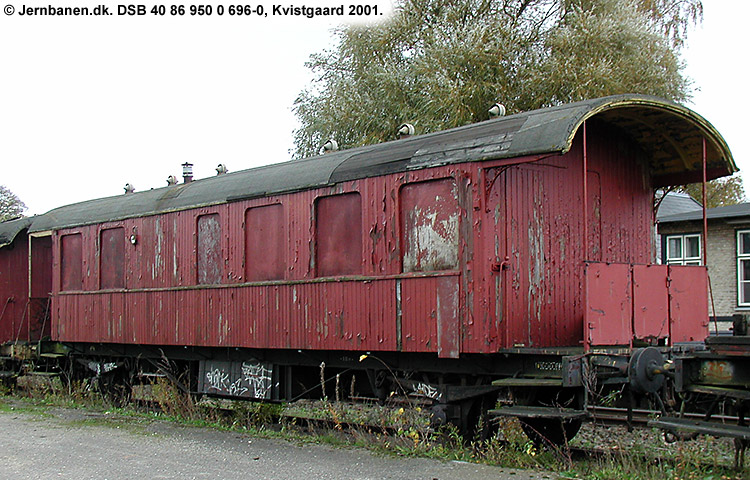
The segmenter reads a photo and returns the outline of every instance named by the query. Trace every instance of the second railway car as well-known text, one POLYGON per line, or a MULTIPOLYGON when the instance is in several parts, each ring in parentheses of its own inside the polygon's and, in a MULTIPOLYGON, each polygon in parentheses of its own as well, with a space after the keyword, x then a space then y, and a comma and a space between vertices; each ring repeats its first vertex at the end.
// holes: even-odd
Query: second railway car
MULTIPOLYGON (((493 404, 499 389, 511 389, 517 398, 539 403, 539 391, 580 404, 590 357, 600 353, 598 367, 621 372, 631 346, 670 347, 704 341, 707 331, 706 267, 653 266, 654 189, 726 176, 736 171, 730 151, 719 133, 702 117, 675 103, 639 95, 620 95, 522 113, 449 130, 159 188, 60 207, 23 224, 1 225, 9 239, 0 249, 0 301, 14 307, 0 317, 2 341, 50 339, 58 350, 97 365, 97 374, 131 368, 134 359, 170 358, 193 372, 191 389, 208 394, 277 400, 291 400, 317 388, 322 364, 328 379, 337 373, 352 377, 361 393, 383 397, 396 386, 434 402, 440 415, 465 423, 485 404, 493 404), (33 320, 21 305, 41 296, 50 301, 33 320)), ((648 390, 647 377, 635 378, 648 390)))

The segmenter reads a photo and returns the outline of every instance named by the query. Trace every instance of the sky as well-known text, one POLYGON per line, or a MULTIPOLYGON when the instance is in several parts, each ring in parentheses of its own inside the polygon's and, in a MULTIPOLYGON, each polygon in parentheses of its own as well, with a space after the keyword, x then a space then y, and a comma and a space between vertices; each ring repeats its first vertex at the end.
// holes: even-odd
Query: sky
MULTIPOLYGON (((162 187, 170 174, 181 178, 181 163, 194 163, 194 178, 212 177, 219 162, 234 171, 290 159, 296 120, 291 107, 299 92, 311 83, 312 75, 304 64, 311 54, 333 46, 332 28, 343 22, 374 22, 391 12, 391 0, 372 0, 366 5, 378 7, 378 15, 316 17, 273 15, 273 3, 262 3, 265 15, 229 15, 229 4, 219 0, 185 3, 185 15, 171 15, 170 4, 144 0, 146 15, 118 15, 118 2, 111 0, 5 0, 0 21, 0 182, 24 200, 31 216, 65 204, 123 193, 127 182, 139 191, 162 187), (20 16, 25 9, 50 5, 60 7, 107 6, 111 16, 20 16), (212 5, 212 15, 190 16, 189 5, 212 5), (151 13, 153 6, 166 5, 164 16, 151 13)), ((704 23, 691 31, 684 57, 696 90, 690 107, 706 118, 723 134, 740 169, 750 171, 750 149, 745 143, 748 97, 741 88, 746 69, 740 60, 747 45, 744 20, 750 16, 750 2, 735 0, 704 0, 704 23)), ((279 5, 339 6, 342 0, 313 0, 279 5)))

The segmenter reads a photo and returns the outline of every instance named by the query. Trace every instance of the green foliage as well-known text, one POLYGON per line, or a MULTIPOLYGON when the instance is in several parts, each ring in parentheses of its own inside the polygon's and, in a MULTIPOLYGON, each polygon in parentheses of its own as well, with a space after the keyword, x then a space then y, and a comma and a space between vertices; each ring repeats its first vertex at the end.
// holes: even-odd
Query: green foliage
POLYGON ((400 123, 413 123, 420 134, 488 119, 487 108, 500 100, 510 113, 604 95, 622 93, 646 93, 681 101, 689 97, 689 84, 682 74, 679 49, 688 25, 699 20, 703 10, 700 0, 469 0, 458 2, 447 0, 400 0, 391 19, 369 26, 348 26, 337 29, 338 47, 312 55, 307 66, 316 74, 313 86, 299 94, 294 107, 302 127, 295 132, 296 157, 315 155, 326 139, 333 137, 344 148, 392 140, 400 123))
MULTIPOLYGON (((742 178, 738 173, 732 176, 716 179, 706 183, 706 207, 709 208, 732 205, 744 202, 745 193, 742 178)), ((698 202, 702 203, 702 184, 697 183, 683 186, 678 188, 679 191, 687 193, 698 202)))
POLYGON ((3 185, 0 185, 0 222, 16 218, 22 216, 23 211, 27 208, 25 204, 11 191, 3 185))

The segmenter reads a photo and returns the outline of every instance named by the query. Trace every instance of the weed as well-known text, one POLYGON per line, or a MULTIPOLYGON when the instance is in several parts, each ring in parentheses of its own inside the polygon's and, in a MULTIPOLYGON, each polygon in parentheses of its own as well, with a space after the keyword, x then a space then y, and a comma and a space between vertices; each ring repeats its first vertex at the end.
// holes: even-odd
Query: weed
MULTIPOLYGON (((152 385, 152 401, 160 407, 158 412, 139 412, 134 406, 113 409, 88 382, 71 383, 69 389, 38 388, 28 391, 0 392, 0 412, 27 412, 45 416, 49 406, 98 408, 105 413, 99 416, 78 421, 81 425, 100 424, 120 428, 138 418, 148 421, 158 418, 172 420, 188 426, 200 426, 246 432, 267 437, 279 437, 289 440, 359 446, 385 454, 477 462, 507 467, 539 469, 558 472, 560 477, 584 480, 724 480, 745 478, 743 474, 718 465, 728 463, 727 458, 715 452, 718 440, 704 439, 700 442, 686 442, 669 446, 664 445, 658 432, 643 432, 639 440, 632 444, 617 443, 621 433, 605 431, 603 436, 612 439, 609 446, 614 453, 591 459, 570 460, 569 453, 537 448, 524 434, 517 420, 500 419, 495 437, 484 440, 465 441, 456 428, 445 426, 435 430, 431 428, 428 413, 419 408, 406 408, 397 404, 387 405, 368 405, 329 401, 300 401, 290 405, 284 405, 243 401, 199 402, 166 379, 158 378, 152 385), (291 416, 310 419, 314 435, 302 434, 291 416), (320 427, 319 419, 331 423, 333 428, 320 427), (671 453, 671 458, 661 461, 668 447, 671 453)), ((134 427, 134 433, 141 431, 141 427, 134 427)))

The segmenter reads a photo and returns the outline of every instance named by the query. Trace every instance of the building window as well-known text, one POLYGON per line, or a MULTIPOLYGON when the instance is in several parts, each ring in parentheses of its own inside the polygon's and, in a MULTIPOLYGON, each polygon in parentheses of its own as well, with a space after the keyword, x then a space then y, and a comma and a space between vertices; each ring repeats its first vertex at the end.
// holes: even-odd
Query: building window
POLYGON ((666 263, 673 265, 701 265, 702 256, 701 253, 701 234, 685 234, 683 235, 670 235, 666 237, 666 263))
POLYGON ((743 306, 750 306, 750 230, 741 230, 737 232, 737 261, 738 289, 738 305, 743 306))

